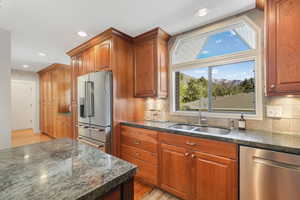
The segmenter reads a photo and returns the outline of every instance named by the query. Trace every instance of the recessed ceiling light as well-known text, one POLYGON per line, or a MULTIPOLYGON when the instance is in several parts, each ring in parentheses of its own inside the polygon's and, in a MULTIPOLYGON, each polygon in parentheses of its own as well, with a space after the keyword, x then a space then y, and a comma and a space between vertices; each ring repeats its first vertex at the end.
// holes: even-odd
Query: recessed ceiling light
POLYGON ((28 68, 30 66, 28 65, 23 65, 23 68, 28 68))
POLYGON ((201 8, 203 9, 199 9, 196 14, 197 16, 202 17, 208 14, 208 9, 206 8, 201 8))
POLYGON ((81 37, 86 37, 88 34, 87 33, 83 31, 79 31, 77 34, 81 37))
POLYGON ((38 55, 44 57, 46 56, 46 54, 41 52, 39 52, 38 55))

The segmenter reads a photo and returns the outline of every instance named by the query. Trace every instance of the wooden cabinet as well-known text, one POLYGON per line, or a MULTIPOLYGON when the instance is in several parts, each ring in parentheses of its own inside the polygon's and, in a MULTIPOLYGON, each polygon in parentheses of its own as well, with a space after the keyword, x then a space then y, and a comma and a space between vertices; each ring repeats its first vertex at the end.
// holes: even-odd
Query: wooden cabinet
POLYGON ((153 131, 135 127, 122 126, 121 137, 121 158, 137 165, 139 169, 137 176, 138 179, 151 184, 185 200, 237 200, 238 194, 238 187, 237 183, 238 179, 237 163, 238 153, 238 149, 236 144, 219 141, 205 139, 153 131))
POLYGON ((192 152, 192 169, 193 179, 192 183, 195 184, 192 186, 194 190, 193 192, 195 200, 236 200, 238 192, 237 191, 237 164, 236 160, 226 158, 204 153, 195 151, 197 152, 192 152))
POLYGON ((160 187, 165 190, 175 195, 184 199, 189 199, 191 192, 191 173, 190 175, 191 160, 189 156, 190 154, 186 148, 180 147, 173 145, 161 144, 160 151, 160 187))
POLYGON ((55 129, 56 127, 55 134, 55 138, 71 138, 72 136, 72 127, 71 118, 70 114, 57 114, 56 119, 56 124, 55 129))
POLYGON ((135 79, 135 84, 134 82, 135 90, 135 97, 155 97, 166 98, 168 94, 168 41, 170 36, 165 32, 158 28, 143 34, 134 38, 135 79))
POLYGON ((95 46, 95 71, 100 71, 104 69, 110 68, 111 64, 111 41, 109 40, 107 40, 95 46))
POLYGON ((52 105, 52 84, 51 73, 49 72, 45 72, 40 75, 40 97, 41 95, 40 102, 40 126, 41 132, 45 133, 51 136, 53 136, 52 131, 53 124, 52 105))
POLYGON ((70 112, 69 108, 71 103, 71 71, 70 66, 66 65, 58 64, 54 64, 39 72, 40 78, 40 126, 41 132, 46 134, 54 138, 68 137, 72 137, 71 127, 68 122, 70 121, 70 112), (66 114, 64 118, 60 118, 58 114, 66 114))
POLYGON ((160 146, 159 155, 159 178, 160 176, 159 186, 163 189, 183 199, 192 200, 236 200, 238 195, 237 188, 237 181, 238 177, 237 166, 237 146, 234 144, 211 140, 190 137, 165 133, 159 133, 159 140, 160 146))
POLYGON ((138 166, 139 168, 138 172, 136 177, 145 182, 153 185, 157 185, 158 181, 158 154, 157 156, 158 148, 158 143, 157 139, 158 135, 157 132, 149 130, 134 128, 130 127, 122 126, 121 131, 121 158, 138 166))
POLYGON ((300 26, 297 26, 300 15, 300 0, 266 0, 267 7, 266 11, 267 35, 267 87, 268 95, 272 96, 279 95, 293 95, 300 94, 300 56, 299 58, 300 50, 300 26))

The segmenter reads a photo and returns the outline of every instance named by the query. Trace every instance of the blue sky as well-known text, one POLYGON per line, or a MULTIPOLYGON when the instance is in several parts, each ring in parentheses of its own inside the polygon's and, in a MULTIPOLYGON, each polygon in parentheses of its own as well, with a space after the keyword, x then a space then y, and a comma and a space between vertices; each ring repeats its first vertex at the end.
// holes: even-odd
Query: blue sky
POLYGON ((237 52, 248 50, 250 49, 250 47, 235 31, 231 30, 212 35, 208 38, 200 52, 197 56, 197 59, 206 58, 215 56, 228 54, 232 53, 237 52))
MULTIPOLYGON (((215 34, 210 36, 207 40, 199 54, 198 53, 197 59, 207 58, 209 57, 222 55, 242 51, 249 50, 250 47, 235 31, 231 30, 232 31, 227 31, 215 34)), ((243 79, 254 77, 255 63, 254 61, 243 62, 213 67, 213 79, 218 79, 239 80, 245 80, 243 79)), ((200 69, 183 70, 181 72, 190 76, 197 78, 203 77, 208 78, 208 68, 198 68, 200 69)))

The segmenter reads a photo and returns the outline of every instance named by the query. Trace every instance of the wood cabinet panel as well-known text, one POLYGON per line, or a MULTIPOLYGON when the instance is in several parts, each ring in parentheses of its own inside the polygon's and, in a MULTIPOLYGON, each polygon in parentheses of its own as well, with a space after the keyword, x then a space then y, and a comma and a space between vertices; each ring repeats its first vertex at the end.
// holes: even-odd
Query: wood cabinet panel
POLYGON ((159 133, 159 141, 163 143, 180 146, 188 149, 193 150, 209 153, 211 154, 229 158, 233 159, 237 159, 238 150, 236 144, 212 140, 197 138, 187 136, 177 135, 165 133, 159 133))
POLYGON ((267 3, 267 10, 266 12, 267 20, 267 87, 268 95, 274 96, 275 95, 279 95, 300 94, 300 57, 298 56, 300 53, 300 39, 299 35, 300 31, 300 26, 295 26, 298 22, 300 15, 300 1, 296 0, 269 0, 267 3))
POLYGON ((166 144, 161 144, 160 149, 160 187, 165 190, 175 195, 184 199, 188 199, 191 193, 191 186, 192 186, 190 173, 191 161, 190 163, 189 152, 185 148, 166 144))
POLYGON ((95 46, 95 69, 96 71, 100 71, 104 69, 112 67, 111 66, 111 41, 109 40, 107 40, 95 46))
POLYGON ((155 29, 136 37, 134 40, 134 47, 135 69, 135 97, 155 97, 166 98, 168 94, 168 55, 169 57, 168 48, 168 41, 170 36, 161 29, 155 29))
POLYGON ((158 44, 158 87, 159 85, 158 94, 159 92, 158 96, 161 97, 167 97, 168 95, 168 80, 169 57, 168 46, 167 42, 163 41, 159 41, 158 44))
POLYGON ((157 136, 157 132, 143 129, 134 128, 122 126, 121 131, 121 144, 125 144, 129 146, 131 146, 145 150, 150 152, 157 153, 158 147, 157 136))
POLYGON ((155 96, 156 94, 156 81, 157 71, 155 63, 154 53, 155 49, 155 44, 153 40, 148 41, 136 44, 135 45, 135 95, 139 97, 144 97, 155 96))
MULTIPOLYGON (((61 135, 65 135, 66 130, 67 120, 57 120, 58 116, 58 113, 69 113, 69 108, 71 104, 71 70, 69 66, 60 64, 54 64, 39 72, 40 78, 40 97, 41 101, 40 106, 40 122, 41 132, 55 138, 57 137, 61 137, 61 135), (63 127, 59 126, 63 125, 63 127)), ((69 133, 67 137, 71 137, 71 133, 69 133)))
POLYGON ((150 152, 137 148, 123 144, 121 146, 121 150, 122 154, 127 155, 128 155, 135 158, 146 162, 153 165, 157 165, 158 161, 158 157, 157 153, 154 153, 150 152))
POLYGON ((138 171, 136 175, 136 177, 141 179, 141 180, 153 185, 157 185, 157 173, 158 169, 157 166, 152 165, 144 161, 134 158, 129 155, 122 152, 121 155, 122 159, 123 159, 138 166, 138 171))
POLYGON ((194 178, 194 188, 195 200, 236 200, 238 195, 237 188, 237 164, 235 160, 225 158, 203 153, 199 152, 192 152, 195 157, 193 161, 194 171, 193 170, 194 178))

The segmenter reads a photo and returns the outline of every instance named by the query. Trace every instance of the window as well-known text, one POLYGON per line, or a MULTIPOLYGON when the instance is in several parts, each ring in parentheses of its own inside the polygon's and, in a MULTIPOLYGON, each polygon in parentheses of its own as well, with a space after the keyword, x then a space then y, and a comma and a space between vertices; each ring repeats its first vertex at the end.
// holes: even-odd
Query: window
POLYGON ((249 117, 257 118, 261 118, 262 112, 261 77, 259 48, 260 40, 260 36, 258 28, 249 22, 247 17, 232 24, 227 24, 217 30, 212 30, 208 32, 196 32, 189 35, 180 36, 175 42, 174 46, 171 51, 171 58, 172 62, 171 69, 171 108, 174 114, 185 114, 196 115, 199 109, 208 115, 227 117, 237 117, 242 113, 249 117))

